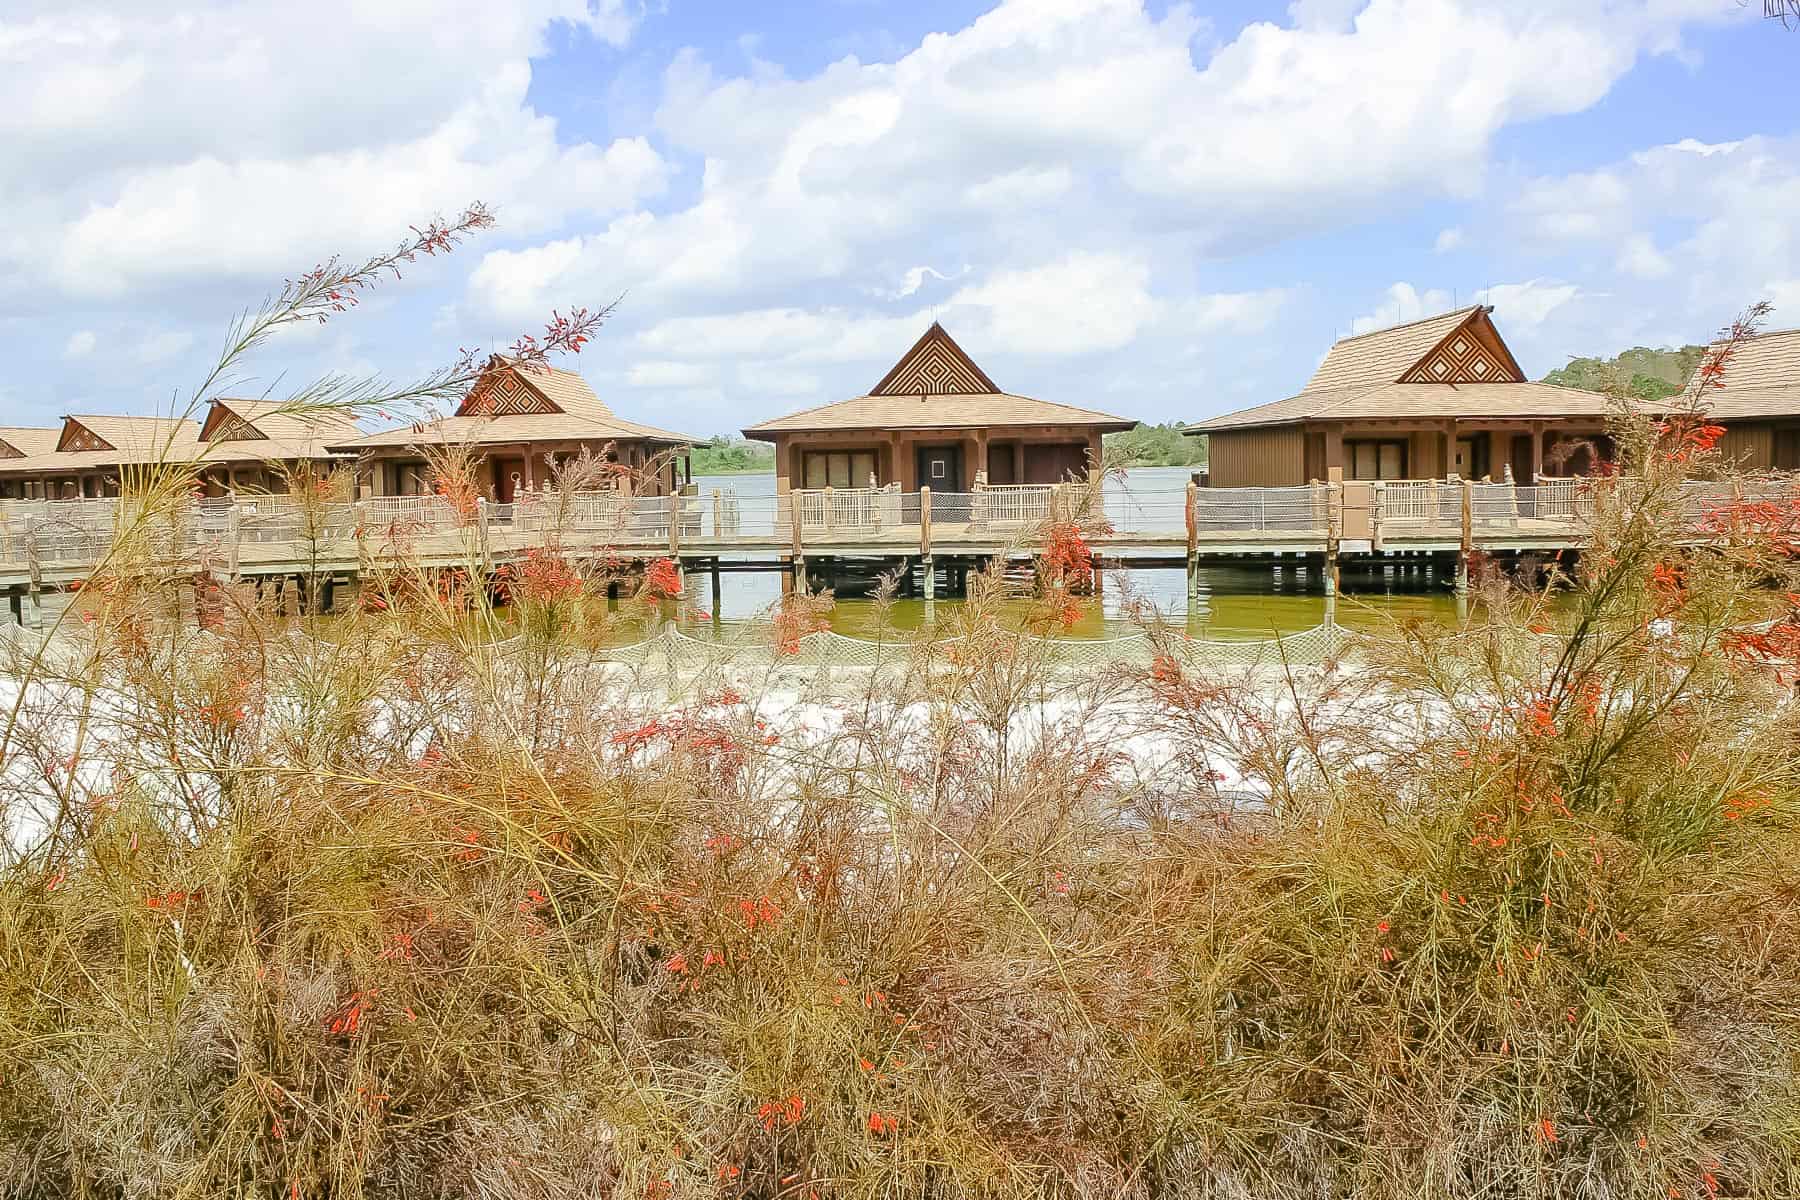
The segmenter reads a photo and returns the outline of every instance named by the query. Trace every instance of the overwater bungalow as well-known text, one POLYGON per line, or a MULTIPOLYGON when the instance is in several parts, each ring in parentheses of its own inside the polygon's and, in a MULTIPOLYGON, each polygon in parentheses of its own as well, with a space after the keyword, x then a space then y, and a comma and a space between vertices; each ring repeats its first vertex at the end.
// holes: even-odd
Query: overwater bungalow
POLYGON ((199 424, 180 418, 104 415, 66 415, 59 429, 11 429, 1 438, 17 455, 0 451, 0 497, 19 499, 66 499, 118 495, 121 472, 128 467, 192 459, 198 448, 199 424))
POLYGON ((284 493, 292 473, 309 464, 318 471, 349 459, 326 450, 327 443, 361 435, 352 415, 341 410, 320 409, 301 412, 278 401, 225 398, 213 401, 199 432, 202 489, 213 497, 229 491, 249 493, 284 493))
POLYGON ((200 487, 214 497, 234 489, 246 492, 281 492, 287 490, 286 472, 308 462, 330 462, 325 441, 358 434, 355 424, 345 413, 294 413, 275 401, 232 399, 215 399, 202 423, 183 418, 106 415, 66 415, 61 428, 0 430, 0 497, 20 499, 67 499, 118 495, 123 472, 156 464, 191 464, 198 468, 200 487))
POLYGON ((760 422, 742 430, 747 438, 774 443, 777 494, 797 489, 896 488, 905 493, 928 487, 935 493, 972 492, 979 475, 986 485, 1050 484, 1084 474, 1098 462, 1103 433, 1132 429, 1136 422, 1105 413, 1004 392, 936 321, 868 394, 760 422))
POLYGON ((543 489, 551 483, 552 462, 573 459, 585 451, 620 466, 619 484, 645 494, 670 494, 691 477, 691 460, 677 455, 695 442, 691 436, 629 421, 615 415, 578 373, 545 366, 522 366, 496 354, 452 416, 335 442, 332 449, 358 456, 362 491, 375 496, 427 495, 433 491, 427 453, 432 448, 465 447, 476 456, 489 499, 510 504, 518 491, 543 489))
POLYGON ((1533 481, 1539 477, 1583 474, 1611 451, 1606 429, 1611 402, 1598 393, 1528 381, 1492 320, 1492 307, 1479 305, 1336 341, 1300 394, 1188 425, 1185 432, 1209 437, 1208 483, 1214 487, 1298 485, 1325 478, 1336 467, 1350 480, 1458 478, 1533 481))
MULTIPOLYGON (((1800 470, 1800 329, 1762 332, 1737 344, 1726 364, 1722 387, 1705 389, 1705 398, 1712 417, 1728 431, 1718 444, 1722 454, 1744 469, 1800 470)), ((1690 389, 1698 385, 1698 379, 1689 381, 1690 389)))

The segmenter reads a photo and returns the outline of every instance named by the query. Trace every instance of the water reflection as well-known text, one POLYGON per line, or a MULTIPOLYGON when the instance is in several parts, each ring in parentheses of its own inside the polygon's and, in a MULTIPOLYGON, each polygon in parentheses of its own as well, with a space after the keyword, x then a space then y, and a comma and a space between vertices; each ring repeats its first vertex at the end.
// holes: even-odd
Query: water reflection
MULTIPOLYGON (((1320 572, 1294 560, 1279 567, 1219 565, 1201 567, 1198 598, 1189 605, 1183 568, 1106 572, 1102 597, 1068 633, 1075 637, 1117 637, 1135 629, 1127 610, 1132 600, 1144 601, 1197 637, 1257 637, 1312 628, 1324 620, 1326 601, 1320 572)), ((1336 621, 1354 629, 1378 629, 1394 618, 1457 622, 1457 605, 1448 575, 1435 573, 1422 562, 1367 572, 1346 571, 1336 606, 1336 621)), ((703 570, 688 575, 689 604, 725 621, 752 618, 780 601, 781 577, 776 572, 723 573, 717 613, 713 612, 710 577, 703 570)), ((1187 468, 1132 468, 1120 481, 1108 481, 1107 507, 1111 511, 1159 511, 1168 497, 1177 497, 1174 519, 1179 520, 1179 498, 1190 473, 1187 468)), ((869 636, 881 621, 875 603, 841 595, 831 619, 833 629, 851 636, 869 636)), ((900 599, 893 602, 889 620, 899 630, 917 630, 943 618, 954 599, 900 599)), ((775 494, 772 475, 696 477, 702 496, 716 488, 733 489, 745 500, 765 499, 775 494)))

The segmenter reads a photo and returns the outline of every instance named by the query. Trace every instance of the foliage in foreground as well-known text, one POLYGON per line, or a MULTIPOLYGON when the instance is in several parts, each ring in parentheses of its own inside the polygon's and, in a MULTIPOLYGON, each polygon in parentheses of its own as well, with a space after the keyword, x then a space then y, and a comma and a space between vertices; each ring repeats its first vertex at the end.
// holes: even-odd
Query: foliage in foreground
MULTIPOLYGON (((996 621, 1008 583, 984 577, 944 643, 918 646, 901 670, 804 694, 790 671, 633 676, 594 658, 606 587, 634 580, 599 547, 534 555, 504 580, 517 614, 504 623, 474 575, 411 569, 397 543, 361 614, 302 626, 247 605, 200 639, 167 623, 173 588, 126 545, 86 596, 81 636, 10 658, 0 750, 0 1192, 21 1196, 606 1197, 1643 1197, 1800 1194, 1800 721, 1786 670, 1800 651, 1800 500, 1709 508, 1710 549, 1694 550, 1682 483, 1706 470, 1717 433, 1698 409, 1658 426, 1621 414, 1622 475, 1593 486, 1594 540, 1554 599, 1494 584, 1483 627, 1396 629, 1349 666, 1236 678, 1203 671, 1157 625, 1154 661, 1061 677, 996 621)), ((810 599, 775 613, 769 657, 781 664, 819 619, 810 599)), ((667 562, 644 573, 630 619, 655 620, 680 582, 667 562)), ((1045 624, 1062 621, 1080 562, 1043 570, 1045 624)))

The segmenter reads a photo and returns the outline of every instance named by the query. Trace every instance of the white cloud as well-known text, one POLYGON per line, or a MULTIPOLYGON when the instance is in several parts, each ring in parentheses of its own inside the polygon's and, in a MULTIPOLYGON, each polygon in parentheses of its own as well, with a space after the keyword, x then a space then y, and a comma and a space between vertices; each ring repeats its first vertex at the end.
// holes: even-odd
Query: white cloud
POLYGON ((901 299, 914 295, 924 286, 924 282, 928 278, 943 282, 949 282, 968 272, 969 268, 965 265, 956 275, 948 275, 940 272, 929 266, 917 266, 910 268, 905 272, 900 287, 886 294, 891 299, 901 299))
POLYGON ((1350 4, 1302 5, 1300 28, 1255 22, 1200 63, 1193 52, 1199 24, 1185 5, 1156 20, 1137 0, 1009 0, 954 33, 934 34, 893 64, 840 60, 811 78, 791 78, 764 62, 746 77, 722 78, 697 53, 682 54, 667 71, 658 125, 671 144, 705 162, 699 194, 689 206, 666 214, 635 213, 578 239, 577 253, 540 289, 514 251, 491 252, 473 278, 474 309, 514 319, 541 309, 564 289, 609 294, 624 289, 652 309, 845 283, 871 293, 927 252, 953 247, 982 271, 1025 268, 1057 248, 1142 254, 1151 238, 1168 239, 1188 253, 1234 251, 1383 211, 1392 199, 1471 194, 1481 180, 1491 139, 1507 124, 1588 107, 1644 52, 1670 49, 1683 19, 1717 17, 1715 0, 1626 0, 1598 8, 1529 0, 1494 5, 1443 0, 1372 0, 1349 22, 1350 4))
POLYGON ((1158 305, 1149 292, 1150 272, 1148 261, 1133 255, 1078 252, 1043 266, 998 272, 981 283, 958 290, 948 302, 948 311, 979 309, 979 329, 986 343, 1003 352, 1058 356, 1117 349, 1128 344, 1157 313, 1158 305))
POLYGON ((82 329, 71 334, 66 343, 63 352, 63 358, 72 360, 87 357, 97 345, 97 336, 92 330, 82 329))
POLYGON ((1464 230, 1460 227, 1448 227, 1439 232, 1434 243, 1434 252, 1440 254, 1449 252, 1460 248, 1465 244, 1466 238, 1464 230))
POLYGON ((1396 282, 1386 290, 1385 301, 1373 311, 1353 318, 1349 334, 1359 334, 1409 322, 1450 310, 1453 306, 1451 293, 1441 289, 1428 289, 1421 291, 1408 282, 1396 282))
POLYGON ((1634 233, 1626 237, 1621 247, 1616 264, 1619 270, 1637 279, 1650 280, 1663 278, 1670 274, 1673 268, 1667 257, 1658 250, 1652 238, 1648 234, 1634 233))
POLYGON ((542 234, 571 217, 602 217, 632 208, 664 186, 667 167, 645 139, 623 139, 606 146, 559 140, 556 123, 527 105, 531 55, 542 52, 547 29, 561 22, 618 45, 628 36, 633 20, 621 0, 531 0, 499 6, 402 0, 377 5, 331 0, 304 6, 264 6, 197 0, 174 6, 95 2, 75 6, 25 0, 0 19, 0 146, 9 164, 0 188, 11 219, 0 239, 0 277, 28 274, 74 295, 120 299, 182 281, 282 277, 332 252, 366 253, 390 245, 411 223, 477 199, 491 203, 514 234, 542 234))
POLYGON ((161 330, 146 334, 136 343, 135 356, 138 361, 147 365, 159 364, 177 357, 194 345, 194 334, 185 330, 161 330))
POLYGON ((1544 324, 1552 314, 1578 297, 1581 291, 1576 285, 1534 279, 1522 283, 1493 285, 1478 292, 1475 299, 1494 308, 1494 320, 1505 323, 1506 328, 1518 331, 1528 331, 1544 324))
POLYGON ((1507 339, 1542 326, 1554 312, 1579 297, 1580 289, 1575 285, 1539 279, 1519 283, 1497 284, 1479 289, 1465 299, 1448 290, 1437 288, 1420 289, 1405 281, 1393 283, 1385 292, 1385 303, 1353 320, 1350 333, 1360 334, 1452 311, 1459 305, 1486 304, 1494 307, 1493 319, 1507 339))
POLYGON ((633 363, 627 373, 627 381, 632 387, 661 389, 698 387, 713 383, 717 376, 716 368, 709 364, 682 361, 648 360, 633 363))

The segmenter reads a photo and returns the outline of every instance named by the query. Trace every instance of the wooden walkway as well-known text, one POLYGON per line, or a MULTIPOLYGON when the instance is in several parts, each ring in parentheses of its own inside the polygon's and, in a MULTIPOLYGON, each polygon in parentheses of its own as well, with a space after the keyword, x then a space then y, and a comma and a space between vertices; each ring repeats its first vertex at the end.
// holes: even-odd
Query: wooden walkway
MULTIPOLYGON (((689 570, 781 570, 804 580, 809 558, 919 562, 929 596, 935 562, 967 567, 994 556, 1029 558, 1053 523, 1075 520, 1105 566, 1187 568, 1191 587, 1202 561, 1264 561, 1298 556, 1323 560, 1422 555, 1553 552, 1579 548, 1592 503, 1586 480, 1544 480, 1532 486, 1448 480, 1318 484, 1288 488, 1106 489, 1103 513, 1083 510, 1092 498, 1076 485, 1001 487, 951 494, 878 489, 803 491, 754 501, 723 490, 677 497, 632 497, 611 493, 528 493, 510 505, 478 501, 462 510, 441 496, 372 498, 352 503, 305 503, 288 496, 230 496, 195 501, 177 511, 146 515, 129 499, 0 502, 0 591, 18 599, 79 584, 101 567, 239 578, 345 576, 396 565, 488 571, 544 548, 570 554, 608 553, 628 562, 668 556, 689 570)), ((1694 519, 1732 497, 1714 485, 1694 485, 1694 519)))

